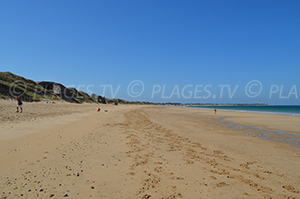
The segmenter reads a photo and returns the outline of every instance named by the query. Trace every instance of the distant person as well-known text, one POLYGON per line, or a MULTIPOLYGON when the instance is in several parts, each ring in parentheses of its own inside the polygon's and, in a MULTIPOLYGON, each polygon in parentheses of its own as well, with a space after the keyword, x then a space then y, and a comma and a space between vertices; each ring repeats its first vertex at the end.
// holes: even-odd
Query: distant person
POLYGON ((20 113, 22 113, 22 105, 23 103, 17 96, 16 100, 18 101, 17 110, 16 112, 19 112, 19 106, 20 108, 20 113))
POLYGON ((215 114, 217 113, 216 107, 214 110, 215 114))

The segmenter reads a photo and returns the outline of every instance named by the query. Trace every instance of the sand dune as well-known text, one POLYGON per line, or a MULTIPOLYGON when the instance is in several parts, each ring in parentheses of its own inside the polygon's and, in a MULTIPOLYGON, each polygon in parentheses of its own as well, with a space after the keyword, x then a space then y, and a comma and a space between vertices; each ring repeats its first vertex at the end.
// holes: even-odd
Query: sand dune
MULTIPOLYGON (((96 112, 97 104, 78 105, 72 104, 58 105, 54 115, 42 115, 43 119, 32 120, 30 116, 21 116, 23 121, 7 120, 0 122, 1 136, 14 132, 14 136, 5 136, 0 145, 0 198, 144 198, 296 198, 300 198, 300 170, 299 149, 288 145, 284 142, 277 142, 247 135, 252 132, 231 127, 228 123, 234 121, 240 124, 262 126, 275 128, 271 124, 276 116, 267 116, 270 120, 265 119, 259 123, 254 120, 248 120, 252 115, 219 111, 217 116, 207 110, 203 110, 150 106, 101 105, 102 110, 107 108, 108 112, 96 112), (21 128, 23 133, 19 136, 15 129, 21 128), (63 115, 55 114, 60 110, 63 115), (226 121, 219 120, 226 117, 226 121), (13 123, 13 128, 8 128, 13 123)), ((297 130, 298 117, 286 119, 294 129, 290 126, 285 129, 281 124, 280 130, 285 130, 291 133, 297 130)), ((40 110, 48 105, 40 103, 36 111, 38 116, 40 110)), ((31 105, 23 109, 29 112, 31 105)))

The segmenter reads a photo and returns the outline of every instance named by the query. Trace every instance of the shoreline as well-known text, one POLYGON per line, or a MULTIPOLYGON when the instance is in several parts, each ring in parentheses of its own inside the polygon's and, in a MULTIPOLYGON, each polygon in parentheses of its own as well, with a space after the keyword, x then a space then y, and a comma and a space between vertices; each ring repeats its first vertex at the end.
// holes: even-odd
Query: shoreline
POLYGON ((224 123, 224 128, 230 128, 237 131, 241 132, 247 135, 247 136, 251 136, 264 139, 270 141, 282 143, 287 145, 288 146, 300 149, 300 136, 299 134, 295 134, 289 133, 282 131, 265 129, 254 126, 240 125, 236 123, 232 122, 228 122, 225 118, 221 118, 219 121, 223 123, 224 123))
MULTIPOLYGON (((300 118, 296 115, 272 114, 268 114, 260 112, 242 111, 234 111, 227 109, 218 109, 217 113, 215 116, 213 109, 199 108, 191 108, 196 114, 197 110, 202 110, 205 114, 209 114, 218 118, 216 122, 222 124, 223 128, 227 128, 231 129, 235 131, 241 132, 246 135, 264 139, 269 141, 286 144, 288 146, 300 149, 300 118)), ((188 108, 186 107, 182 107, 183 109, 188 108)))
POLYGON ((300 117, 293 115, 271 114, 253 112, 235 111, 221 109, 217 109, 217 114, 215 115, 213 109, 190 108, 195 111, 192 112, 197 112, 197 110, 201 110, 207 114, 213 115, 219 118, 219 119, 224 118, 230 122, 232 122, 240 125, 243 126, 255 127, 273 131, 278 131, 295 134, 300 135, 300 117))
MULTIPOLYGON (((217 109, 219 112, 219 110, 226 111, 237 112, 254 113, 264 114, 279 115, 283 115, 296 116, 300 116, 300 113, 296 113, 282 112, 277 112, 273 111, 275 112, 269 111, 258 111, 244 110, 228 109, 217 109)), ((204 109, 211 110, 214 108, 205 108, 205 106, 203 106, 204 108, 197 106, 198 107, 188 106, 183 106, 181 107, 187 108, 200 109, 204 109)), ((268 107, 272 107, 272 105, 267 105, 269 106, 265 106, 268 107)), ((228 107, 237 107, 235 106, 225 106, 228 107)), ((298 107, 300 106, 298 105, 292 105, 298 107)), ((258 106, 261 107, 265 107, 263 106, 258 106)), ((285 106, 289 106, 291 105, 287 105, 285 106)), ((218 107, 217 105, 216 108, 218 107)), ((247 107, 246 105, 245 107, 247 107)))

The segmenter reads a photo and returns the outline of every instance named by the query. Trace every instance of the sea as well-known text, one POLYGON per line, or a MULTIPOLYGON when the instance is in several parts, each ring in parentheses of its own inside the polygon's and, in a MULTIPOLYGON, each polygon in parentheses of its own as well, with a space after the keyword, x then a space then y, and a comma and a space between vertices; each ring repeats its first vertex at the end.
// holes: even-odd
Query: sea
POLYGON ((217 108, 216 109, 240 112, 252 112, 259 113, 274 114, 287 115, 291 115, 300 116, 300 106, 298 105, 278 105, 258 106, 238 106, 240 105, 232 106, 223 106, 217 105, 219 106, 186 106, 184 107, 192 108, 211 109, 217 108))

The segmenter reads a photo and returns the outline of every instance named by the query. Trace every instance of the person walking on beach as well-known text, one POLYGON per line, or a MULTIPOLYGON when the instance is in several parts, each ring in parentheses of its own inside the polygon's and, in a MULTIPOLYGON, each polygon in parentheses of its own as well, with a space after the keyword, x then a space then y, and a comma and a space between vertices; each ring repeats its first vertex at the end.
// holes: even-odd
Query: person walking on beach
POLYGON ((216 107, 214 110, 215 114, 217 113, 216 107))
POLYGON ((23 103, 17 96, 16 100, 18 101, 17 110, 16 112, 19 112, 19 106, 20 108, 20 113, 22 113, 22 105, 23 103))

